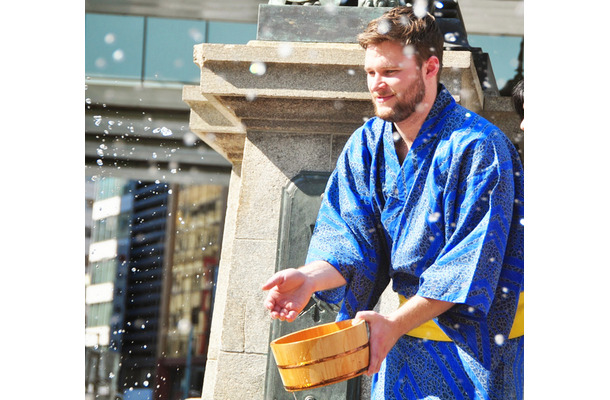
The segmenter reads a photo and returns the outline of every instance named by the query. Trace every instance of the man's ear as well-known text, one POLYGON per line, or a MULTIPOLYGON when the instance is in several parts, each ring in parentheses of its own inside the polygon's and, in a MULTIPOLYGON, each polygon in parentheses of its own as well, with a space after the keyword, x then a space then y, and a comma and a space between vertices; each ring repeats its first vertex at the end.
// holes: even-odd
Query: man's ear
POLYGON ((424 65, 424 71, 426 78, 430 78, 435 77, 437 76, 441 68, 439 59, 435 56, 430 56, 424 65))

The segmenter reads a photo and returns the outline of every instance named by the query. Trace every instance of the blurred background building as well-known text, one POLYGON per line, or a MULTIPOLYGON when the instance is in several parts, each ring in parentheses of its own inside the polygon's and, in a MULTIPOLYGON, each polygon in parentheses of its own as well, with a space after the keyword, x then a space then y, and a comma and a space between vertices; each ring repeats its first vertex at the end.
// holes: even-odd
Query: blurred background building
MULTIPOLYGON (((256 39, 257 6, 268 1, 236 0, 231 2, 175 0, 86 0, 85 31, 85 234, 86 372, 85 390, 87 399, 161 399, 174 400, 201 395, 218 263, 221 248, 230 164, 189 130, 189 106, 182 101, 182 86, 197 84, 200 70, 192 61, 193 45, 201 43, 243 44, 256 39)), ((460 5, 470 44, 489 54, 499 90, 506 94, 523 72, 523 1, 497 0, 461 0, 460 5)))

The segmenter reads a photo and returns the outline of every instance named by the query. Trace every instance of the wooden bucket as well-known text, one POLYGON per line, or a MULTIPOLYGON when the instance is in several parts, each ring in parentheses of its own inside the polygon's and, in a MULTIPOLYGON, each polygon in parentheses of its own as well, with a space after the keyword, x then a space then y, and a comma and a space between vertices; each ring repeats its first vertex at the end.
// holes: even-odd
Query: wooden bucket
POLYGON ((346 380, 361 375, 368 369, 369 361, 369 345, 366 324, 363 319, 353 326, 351 319, 338 322, 328 323, 289 334, 274 340, 270 344, 285 389, 290 392, 325 386, 346 380))

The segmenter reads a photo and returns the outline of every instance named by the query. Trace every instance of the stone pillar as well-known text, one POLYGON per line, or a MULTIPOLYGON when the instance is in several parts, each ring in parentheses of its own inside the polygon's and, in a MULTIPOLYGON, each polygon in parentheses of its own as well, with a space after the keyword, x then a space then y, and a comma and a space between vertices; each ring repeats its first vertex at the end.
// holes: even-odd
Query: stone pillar
MULTIPOLYGON (((364 51, 355 43, 316 43, 255 40, 243 45, 202 44, 195 47, 194 60, 201 68, 201 82, 199 86, 185 86, 182 99, 191 107, 190 129, 233 164, 226 220, 202 399, 263 399, 271 320, 262 305, 265 293, 259 288, 276 270, 282 191, 300 171, 331 171, 348 136, 367 119, 374 115, 363 69, 364 51)), ((443 81, 458 100, 473 110, 485 114, 486 96, 480 85, 470 51, 447 51, 444 56, 443 81)), ((518 122, 509 103, 496 101, 490 113, 501 127, 507 120, 518 131, 518 122)), ((396 297, 390 293, 382 299, 380 308, 383 313, 396 306, 396 297)), ((368 391, 363 391, 362 398, 369 398, 368 391)))

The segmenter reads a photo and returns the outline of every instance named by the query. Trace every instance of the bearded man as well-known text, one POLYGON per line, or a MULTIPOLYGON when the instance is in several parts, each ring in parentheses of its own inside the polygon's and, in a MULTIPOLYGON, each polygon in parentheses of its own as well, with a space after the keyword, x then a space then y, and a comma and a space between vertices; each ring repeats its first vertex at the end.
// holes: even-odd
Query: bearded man
POLYGON ((370 23, 358 39, 365 52, 365 71, 376 114, 350 137, 328 182, 304 267, 279 271, 262 287, 269 291, 264 304, 272 317, 292 322, 314 294, 328 302, 342 302, 337 319, 364 319, 369 325, 370 363, 366 374, 372 375, 372 399, 521 399, 523 395, 523 169, 517 151, 507 137, 494 125, 458 104, 439 81, 444 40, 433 16, 429 14, 419 17, 408 7, 396 7, 370 23), (372 311, 389 282, 401 299, 401 306, 387 316, 372 311))

